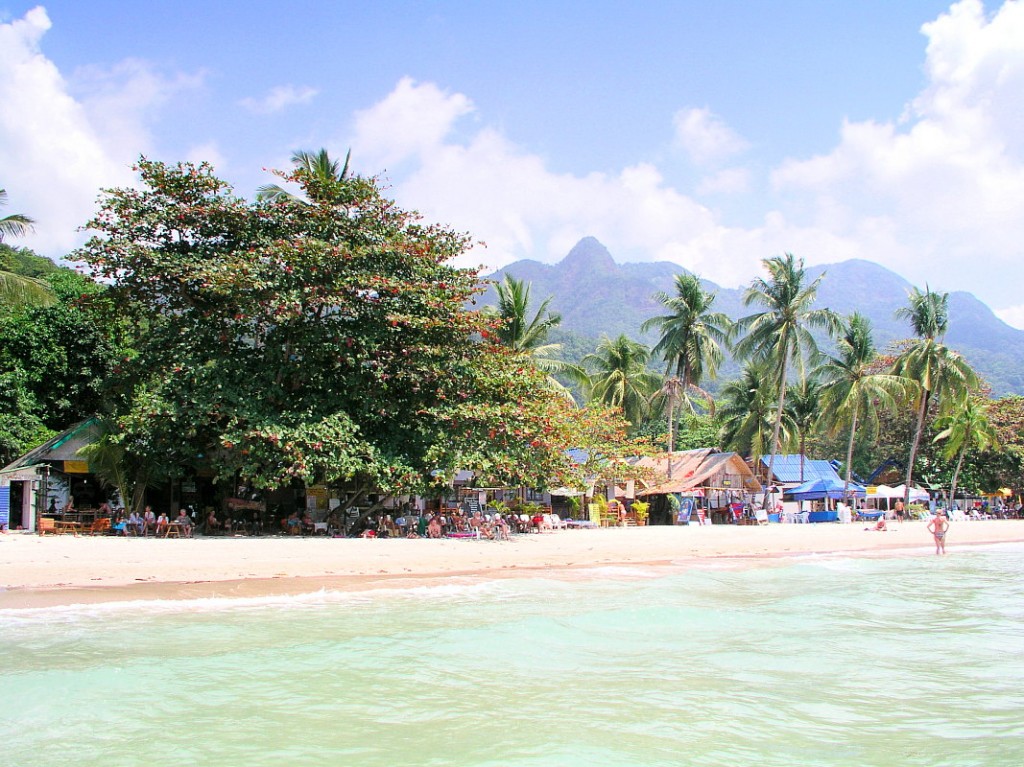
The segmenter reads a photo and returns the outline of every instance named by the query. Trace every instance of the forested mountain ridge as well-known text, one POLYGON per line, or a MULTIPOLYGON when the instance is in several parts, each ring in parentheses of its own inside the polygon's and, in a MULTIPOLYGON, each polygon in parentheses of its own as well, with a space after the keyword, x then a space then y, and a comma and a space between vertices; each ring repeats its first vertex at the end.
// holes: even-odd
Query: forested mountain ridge
MULTIPOLYGON (((562 314, 562 331, 596 341, 601 335, 616 336, 621 333, 653 345, 656 335, 639 331, 642 322, 662 312, 653 295, 659 291, 671 292, 674 275, 687 271, 674 263, 664 262, 618 264, 604 245, 592 237, 585 237, 557 264, 545 264, 531 260, 517 261, 488 276, 498 280, 506 273, 531 284, 534 303, 553 295, 551 310, 562 314)), ((852 260, 830 265, 806 268, 812 278, 826 272, 818 294, 818 305, 848 316, 855 309, 871 319, 878 348, 883 351, 890 343, 913 336, 909 324, 895 316, 896 310, 905 305, 912 284, 887 268, 867 260, 852 260)), ((945 341, 963 354, 992 388, 993 395, 1024 394, 1024 332, 1002 322, 989 307, 969 293, 955 290, 949 298, 950 327, 945 341)), ((716 308, 734 319, 752 312, 741 304, 744 288, 723 288, 705 280, 705 287, 717 293, 716 308)), ((484 296, 482 303, 493 304, 496 297, 492 287, 484 296)), ((737 369, 731 365, 722 370, 723 377, 731 377, 737 369)))

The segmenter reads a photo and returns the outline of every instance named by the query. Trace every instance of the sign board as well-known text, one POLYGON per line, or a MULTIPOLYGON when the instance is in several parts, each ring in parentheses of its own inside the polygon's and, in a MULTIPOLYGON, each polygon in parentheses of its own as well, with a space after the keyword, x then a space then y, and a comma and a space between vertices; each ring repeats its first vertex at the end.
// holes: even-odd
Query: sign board
POLYGON ((0 530, 6 529, 9 524, 10 514, 10 485, 0 487, 0 530))
POLYGON ((87 461, 73 460, 67 460, 63 461, 65 473, 74 474, 85 474, 89 473, 89 466, 87 461))

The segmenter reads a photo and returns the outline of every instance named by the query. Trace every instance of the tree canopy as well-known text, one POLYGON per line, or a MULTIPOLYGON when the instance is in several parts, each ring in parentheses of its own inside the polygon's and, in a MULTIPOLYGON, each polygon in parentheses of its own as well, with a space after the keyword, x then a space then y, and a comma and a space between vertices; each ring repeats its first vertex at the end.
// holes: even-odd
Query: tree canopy
POLYGON ((311 174, 303 165, 284 179, 301 187, 304 196, 276 195, 250 203, 238 197, 207 165, 169 164, 140 160, 140 188, 107 190, 101 211, 88 225, 96 233, 76 255, 96 276, 110 283, 113 300, 141 321, 134 354, 122 360, 115 374, 125 404, 118 421, 128 451, 166 465, 209 466, 220 476, 240 475, 257 487, 283 486, 294 480, 346 484, 365 491, 408 492, 446 483, 459 468, 473 470, 486 482, 540 487, 551 481, 579 484, 579 468, 566 455, 566 449, 613 439, 622 422, 612 416, 581 423, 564 399, 542 386, 544 377, 523 354, 493 341, 494 320, 465 307, 481 288, 477 272, 448 265, 469 246, 466 236, 428 223, 382 196, 374 180, 344 173, 311 174))

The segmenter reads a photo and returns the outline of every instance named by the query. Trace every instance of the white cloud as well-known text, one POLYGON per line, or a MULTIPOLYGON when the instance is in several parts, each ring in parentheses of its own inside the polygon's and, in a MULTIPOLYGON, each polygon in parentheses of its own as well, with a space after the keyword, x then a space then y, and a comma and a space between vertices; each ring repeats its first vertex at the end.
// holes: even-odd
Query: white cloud
POLYGON ((1002 309, 995 310, 995 314, 1005 323, 1013 327, 1024 330, 1024 303, 1019 305, 1007 307, 1002 309))
POLYGON ((698 195, 713 195, 724 194, 735 195, 749 191, 751 179, 749 170, 745 168, 726 168, 702 179, 696 189, 698 195))
POLYGON ((319 93, 318 89, 307 86, 281 85, 273 88, 261 98, 245 98, 239 101, 240 105, 252 112, 258 114, 268 114, 278 112, 292 105, 308 103, 319 93))
POLYGON ((701 165, 714 163, 744 151, 749 147, 748 142, 736 133, 720 118, 706 108, 691 108, 678 111, 673 118, 676 144, 686 152, 694 163, 701 165))
POLYGON ((1024 272, 1019 265, 1024 231, 1024 102, 1024 3, 1010 0, 988 19, 980 0, 963 0, 922 30, 929 39, 925 67, 930 82, 910 104, 899 122, 845 122, 839 145, 827 155, 784 163, 772 177, 778 191, 789 196, 793 212, 803 206, 812 212, 798 221, 827 230, 857 245, 863 257, 879 260, 913 280, 980 292, 987 285, 1004 282, 995 302, 1005 302, 1024 272))
POLYGON ((126 61, 110 70, 86 69, 77 73, 74 81, 68 81, 41 50, 40 42, 52 24, 44 8, 33 8, 20 19, 0 25, 0 102, 0 164, 3 174, 0 184, 8 190, 11 209, 37 220, 36 233, 17 241, 47 255, 60 258, 85 238, 76 231, 95 211, 95 201, 101 188, 134 183, 130 165, 139 153, 146 151, 151 141, 147 127, 157 107, 176 91, 194 86, 199 78, 183 76, 166 79, 152 72, 144 62, 126 61))
POLYGON ((227 160, 216 143, 212 141, 190 147, 186 153, 185 159, 186 161, 197 165, 203 162, 208 162, 221 177, 229 167, 227 160))

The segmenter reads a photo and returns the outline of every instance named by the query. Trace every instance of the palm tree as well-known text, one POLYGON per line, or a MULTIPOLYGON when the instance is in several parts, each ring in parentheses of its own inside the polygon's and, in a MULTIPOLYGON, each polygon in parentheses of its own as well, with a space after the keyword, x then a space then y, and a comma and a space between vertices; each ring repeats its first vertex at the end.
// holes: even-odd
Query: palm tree
POLYGON ((917 388, 917 421, 906 470, 904 505, 908 505, 914 465, 930 405, 937 400, 950 412, 980 384, 976 374, 963 357, 942 342, 948 327, 948 293, 934 293, 926 286, 924 293, 915 288, 908 295, 908 306, 897 310, 897 316, 909 320, 918 339, 906 348, 897 359, 891 372, 914 383, 917 388))
POLYGON ((815 352, 817 347, 809 329, 823 329, 834 335, 839 320, 829 309, 812 309, 823 274, 807 285, 803 261, 788 253, 783 256, 766 259, 762 262, 770 274, 770 279, 757 278, 746 291, 743 300, 745 306, 758 305, 764 307, 766 311, 740 318, 736 328, 747 333, 734 347, 735 354, 742 359, 751 359, 768 365, 767 371, 776 385, 777 401, 767 479, 772 482, 775 454, 781 448, 779 443, 790 362, 796 362, 800 369, 800 379, 804 378, 805 355, 815 352))
MULTIPOLYGON (((330 158, 328 151, 322 148, 316 153, 299 150, 293 153, 291 160, 294 167, 294 175, 300 180, 307 195, 315 202, 338 202, 336 184, 349 179, 351 149, 348 151, 343 164, 330 158)), ((276 184, 268 184, 258 188, 257 199, 271 202, 292 201, 305 202, 305 201, 276 184)))
MULTIPOLYGON (((41 280, 0 269, 0 303, 10 306, 25 305, 47 305, 55 302, 55 296, 47 283, 41 280)), ((24 214, 12 214, 0 219, 0 244, 7 236, 16 237, 23 236, 33 229, 35 221, 24 214)), ((5 189, 0 188, 0 207, 7 205, 8 196, 5 189)))
MULTIPOLYGON (((732 322, 725 314, 711 311, 717 294, 703 290, 699 277, 689 274, 678 274, 675 279, 675 293, 671 295, 660 291, 654 297, 668 310, 667 314, 651 318, 642 324, 643 331, 658 327, 662 336, 652 351, 652 356, 659 356, 666 361, 666 382, 660 393, 668 405, 668 453, 674 450, 674 405, 681 400, 693 413, 694 409, 690 394, 696 393, 709 403, 709 410, 713 413, 714 401, 700 385, 705 374, 711 379, 715 378, 723 357, 722 346, 728 343, 732 322)), ((671 480, 671 460, 669 470, 671 480)))
POLYGON ((886 373, 878 372, 873 366, 877 359, 870 320, 855 311, 845 323, 836 344, 838 353, 826 357, 824 362, 817 370, 823 382, 821 397, 823 416, 835 431, 843 427, 850 427, 845 468, 844 499, 848 494, 851 481, 853 452, 857 430, 861 418, 867 418, 872 429, 878 430, 878 414, 880 410, 895 410, 908 393, 906 379, 886 373))
POLYGON ((613 340, 606 336, 601 339, 595 352, 585 356, 582 361, 583 366, 594 371, 589 377, 588 391, 589 399, 605 405, 621 408, 627 421, 636 426, 649 414, 651 397, 659 389, 661 378, 646 367, 651 352, 646 346, 630 339, 623 334, 613 340))
POLYGON ((950 506, 954 501, 959 475, 965 455, 971 449, 985 450, 998 447, 998 437, 995 427, 988 421, 985 404, 976 398, 969 398, 954 411, 936 420, 936 427, 942 430, 934 438, 935 442, 944 440, 946 444, 943 451, 944 457, 949 461, 956 454, 957 461, 951 481, 950 506))
POLYGON ((798 451, 800 458, 800 482, 804 483, 804 474, 807 436, 812 432, 819 423, 822 413, 820 400, 822 385, 817 378, 810 376, 798 387, 790 390, 787 395, 789 411, 792 417, 798 440, 798 451))
MULTIPOLYGON (((755 465, 765 453, 773 434, 776 394, 774 377, 765 363, 748 362, 743 369, 740 378, 726 383, 722 389, 718 417, 723 424, 720 439, 723 448, 734 450, 744 456, 749 456, 755 465)), ((779 438, 788 443, 795 428, 788 411, 784 410, 779 438)))
POLYGON ((484 309, 500 319, 495 335, 498 342, 516 352, 527 354, 538 368, 548 374, 548 385, 571 400, 572 396, 568 389, 554 378, 554 374, 565 373, 575 380, 585 377, 578 368, 558 359, 554 356, 561 351, 561 344, 548 342, 548 338, 551 331, 561 323, 561 315, 548 311, 553 297, 547 297, 530 317, 531 285, 506 274, 501 282, 495 285, 498 301, 496 307, 488 307, 484 309))

